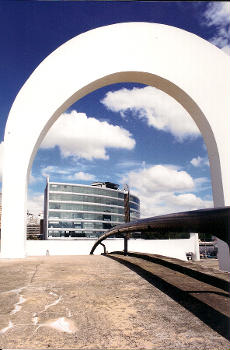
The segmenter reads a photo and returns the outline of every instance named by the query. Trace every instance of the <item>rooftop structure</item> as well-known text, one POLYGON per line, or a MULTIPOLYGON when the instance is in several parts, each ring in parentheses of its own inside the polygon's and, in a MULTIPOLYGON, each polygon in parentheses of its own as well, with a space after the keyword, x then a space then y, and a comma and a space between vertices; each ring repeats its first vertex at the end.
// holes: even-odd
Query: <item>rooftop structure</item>
POLYGON ((108 182, 95 182, 90 185, 92 186, 104 188, 108 188, 116 190, 119 190, 119 185, 114 183, 108 182))

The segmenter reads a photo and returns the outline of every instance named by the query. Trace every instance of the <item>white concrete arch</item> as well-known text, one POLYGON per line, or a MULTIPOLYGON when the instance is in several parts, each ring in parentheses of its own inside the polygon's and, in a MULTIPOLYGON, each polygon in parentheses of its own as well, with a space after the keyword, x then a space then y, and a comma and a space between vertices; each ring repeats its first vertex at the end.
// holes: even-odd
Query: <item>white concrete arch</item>
POLYGON ((215 207, 230 205, 230 190, 228 183, 230 172, 229 156, 230 144, 230 99, 230 65, 228 56, 211 44, 193 34, 177 28, 160 24, 140 23, 122 23, 95 29, 75 37, 61 46, 51 54, 39 65, 26 82, 15 99, 9 115, 5 132, 4 145, 2 236, 1 257, 25 257, 25 228, 27 189, 28 177, 33 158, 44 136, 55 121, 69 106, 88 93, 100 87, 117 82, 139 82, 154 86, 166 92, 180 102, 190 114, 200 129, 206 143, 210 162, 215 207))

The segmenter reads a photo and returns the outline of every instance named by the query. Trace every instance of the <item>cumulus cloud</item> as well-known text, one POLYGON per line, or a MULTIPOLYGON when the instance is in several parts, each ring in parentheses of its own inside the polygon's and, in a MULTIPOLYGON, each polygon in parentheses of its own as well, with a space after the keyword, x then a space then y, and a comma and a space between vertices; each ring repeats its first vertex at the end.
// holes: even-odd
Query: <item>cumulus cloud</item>
POLYGON ((33 184, 42 179, 40 179, 40 178, 35 176, 31 173, 30 172, 29 183, 29 184, 33 184))
POLYGON ((210 2, 208 3, 206 11, 204 13, 205 25, 209 26, 209 27, 213 26, 216 27, 216 33, 210 40, 212 43, 220 48, 226 53, 230 55, 230 2, 228 1, 226 2, 210 2))
POLYGON ((66 168, 64 169, 57 166, 48 166, 44 168, 42 168, 41 172, 42 176, 46 177, 49 176, 57 176, 61 175, 62 176, 68 175, 74 170, 72 169, 66 168))
POLYGON ((145 162, 143 162, 132 160, 124 160, 126 161, 122 161, 118 162, 115 164, 117 168, 121 169, 124 168, 122 169, 138 168, 143 167, 141 166, 145 165, 145 162))
POLYGON ((3 164, 3 152, 4 142, 1 142, 0 145, 0 181, 2 180, 2 176, 3 164))
MULTIPOLYGON (((44 168, 41 171, 42 176, 47 177, 47 176, 51 177, 51 181, 55 178, 60 178, 67 181, 68 180, 75 181, 73 180, 90 181, 94 181, 96 177, 92 174, 82 171, 76 172, 76 167, 74 168, 70 168, 68 167, 64 169, 60 167, 56 166, 48 166, 44 168)), ((82 166, 80 165, 78 164, 78 166, 82 166)))
POLYGON ((68 180, 78 180, 89 181, 93 181, 95 180, 95 176, 92 174, 84 172, 80 171, 82 172, 73 173, 75 174, 68 176, 68 180))
POLYGON ((194 167, 198 167, 209 166, 209 161, 207 157, 202 157, 198 156, 198 157, 192 159, 190 162, 194 167))
POLYGON ((171 133, 178 141, 182 141, 186 138, 197 137, 200 135, 200 131, 191 117, 183 107, 178 102, 168 95, 160 90, 153 87, 148 86, 143 88, 137 88, 129 89, 123 88, 119 90, 108 92, 101 101, 108 109, 121 114, 121 116, 125 117, 128 110, 135 116, 145 121, 150 126, 163 131, 171 133))
POLYGON ((115 125, 115 126, 105 121, 100 121, 94 118, 87 117, 87 115, 83 113, 77 113, 77 111, 74 111, 62 114, 49 131, 42 143, 40 148, 52 148, 56 146, 60 147, 61 155, 65 158, 71 156, 78 158, 83 158, 88 160, 97 159, 110 159, 106 151, 109 148, 132 150, 135 146, 135 141, 130 133, 125 129, 115 125))
POLYGON ((228 25, 230 22, 230 2, 228 1, 226 2, 209 2, 206 10, 204 14, 205 17, 207 21, 207 24, 211 25, 222 26, 228 25))
MULTIPOLYGON (((127 176, 123 178, 123 182, 129 184, 132 192, 140 198, 141 204, 141 216, 146 217, 178 212, 203 208, 213 207, 212 201, 202 199, 195 194, 197 183, 200 184, 200 181, 191 177, 188 173, 167 165, 155 165, 148 168, 129 172, 127 176)), ((208 179, 202 178, 202 184, 208 179)))
POLYGON ((160 165, 156 165, 148 168, 137 171, 131 171, 128 176, 129 182, 133 186, 137 187, 141 187, 143 192, 147 193, 152 192, 158 192, 181 191, 190 190, 194 188, 194 183, 192 178, 187 172, 183 171, 179 171, 174 169, 169 166, 160 165))
POLYGON ((29 194, 27 201, 27 210, 32 214, 37 215, 42 212, 43 212, 44 208, 44 194, 39 193, 29 194))

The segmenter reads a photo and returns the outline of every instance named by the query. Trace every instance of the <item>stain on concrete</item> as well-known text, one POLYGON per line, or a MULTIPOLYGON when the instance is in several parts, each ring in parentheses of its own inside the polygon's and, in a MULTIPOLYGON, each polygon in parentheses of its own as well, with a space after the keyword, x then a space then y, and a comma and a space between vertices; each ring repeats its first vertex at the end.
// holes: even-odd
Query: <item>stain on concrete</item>
POLYGON ((0 330, 0 334, 2 334, 6 332, 11 328, 13 327, 13 324, 10 320, 8 326, 0 330))
POLYGON ((77 329, 74 322, 71 320, 66 318, 66 317, 62 317, 57 319, 47 321, 47 322, 40 325, 40 327, 50 327, 55 329, 61 332, 71 333, 75 333, 77 330, 77 329))

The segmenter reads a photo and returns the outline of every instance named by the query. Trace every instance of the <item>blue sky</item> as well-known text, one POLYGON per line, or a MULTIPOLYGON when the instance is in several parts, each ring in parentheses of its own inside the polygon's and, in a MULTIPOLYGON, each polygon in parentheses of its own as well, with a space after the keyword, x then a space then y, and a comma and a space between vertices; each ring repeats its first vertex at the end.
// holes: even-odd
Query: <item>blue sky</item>
MULTIPOLYGON (((28 209, 35 213, 42 210, 43 193, 47 174, 54 181, 90 184, 93 180, 112 181, 122 185, 128 183, 134 193, 141 197, 141 216, 149 216, 213 206, 209 166, 206 149, 203 140, 192 119, 182 107, 168 96, 157 89, 139 84, 126 83, 107 86, 86 96, 70 107, 51 128, 39 149, 33 165, 29 187, 28 209), (83 137, 81 130, 87 130, 87 138, 83 137)), ((81 33, 94 28, 114 23, 136 21, 162 23, 181 28, 196 34, 212 43, 229 54, 229 32, 230 10, 229 2, 201 2, 83 1, 0 1, 0 45, 1 49, 0 66, 0 175, 3 150, 4 129, 9 111, 14 100, 21 87, 40 62, 55 49, 68 40, 81 33)))

